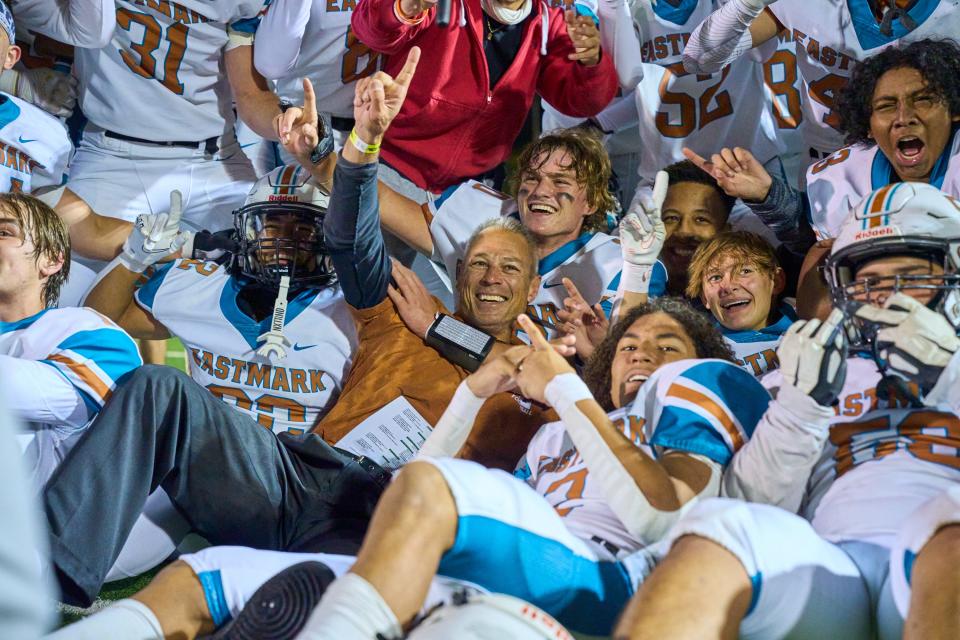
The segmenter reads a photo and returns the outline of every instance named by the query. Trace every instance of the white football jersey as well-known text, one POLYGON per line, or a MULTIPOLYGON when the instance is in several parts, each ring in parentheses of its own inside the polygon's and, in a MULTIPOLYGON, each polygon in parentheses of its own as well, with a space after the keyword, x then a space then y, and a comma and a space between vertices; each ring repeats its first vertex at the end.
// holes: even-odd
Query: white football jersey
POLYGON ((856 63, 890 46, 930 38, 934 39, 955 38, 960 31, 960 0, 917 0, 906 12, 918 27, 908 32, 901 19, 893 20, 891 35, 883 35, 867 0, 782 0, 767 7, 793 36, 799 70, 804 84, 804 116, 801 128, 807 144, 821 152, 829 153, 843 146, 843 135, 839 132, 840 116, 834 109, 837 95, 849 78, 856 63))
MULTIPOLYGON (((630 441, 651 457, 657 457, 669 450, 682 451, 704 456, 724 466, 748 438, 771 400, 765 389, 750 375, 730 363, 718 360, 685 360, 660 367, 641 388, 631 406, 611 412, 608 416, 630 441)), ((543 425, 531 442, 514 475, 527 482, 551 504, 573 534, 585 540, 598 538, 624 551, 634 551, 643 546, 642 542, 630 535, 608 505, 598 486, 590 482, 589 470, 560 421, 543 425)))
POLYGON ((780 32, 772 43, 777 46, 769 48, 770 54, 762 64, 764 81, 778 136, 784 145, 786 154, 801 154, 808 159, 808 148, 803 139, 800 128, 803 120, 802 92, 803 86, 798 69, 792 31, 785 29, 780 32))
MULTIPOLYGON (((848 358, 846 381, 839 397, 827 442, 807 484, 807 491, 800 514, 811 521, 819 534, 832 542, 855 539, 889 545, 904 521, 919 505, 960 481, 960 418, 945 408, 908 409, 902 400, 878 398, 877 386, 881 377, 873 360, 865 357, 848 358)), ((780 386, 782 378, 778 370, 762 379, 767 388, 780 386)))
POLYGON ((101 49, 76 48, 74 70, 80 81, 80 105, 87 118, 97 126, 126 135, 153 141, 198 141, 232 131, 234 119, 232 94, 222 61, 222 52, 228 41, 228 28, 251 33, 256 27, 256 20, 265 0, 178 0, 116 0, 116 27, 111 43, 101 49))
MULTIPOLYGON (((608 234, 597 232, 585 232, 577 238, 567 243, 539 261, 540 289, 527 311, 531 318, 545 329, 549 338, 555 337, 556 313, 568 295, 561 278, 569 277, 589 304, 593 305, 599 302, 609 316, 620 281, 622 258, 618 239, 608 234)), ((455 278, 458 263, 462 258, 467 242, 475 230, 488 220, 504 215, 515 215, 517 205, 513 199, 474 180, 470 180, 449 188, 439 197, 428 205, 432 216, 430 228, 434 243, 434 260, 443 264, 451 278, 455 278)), ((666 271, 661 262, 656 262, 649 292, 650 297, 662 296, 666 290, 666 271)))
MULTIPOLYGON (((0 354, 22 359, 42 362, 54 368, 80 393, 89 416, 98 413, 124 376, 142 364, 136 344, 121 328, 91 309, 73 307, 60 309, 48 309, 17 322, 0 322, 0 354)), ((32 476, 42 485, 83 432, 74 425, 28 422, 21 443, 25 448, 25 459, 32 476)), ((49 390, 37 389, 37 404, 49 403, 49 390)))
POLYGON ((31 104, 9 94, 0 93, 0 192, 30 192, 37 188, 62 184, 72 151, 72 146, 67 131, 59 120, 31 104))
POLYGON ((291 342, 285 358, 271 361, 254 353, 260 343, 258 337, 270 330, 272 315, 257 323, 242 311, 236 299, 244 283, 213 262, 178 260, 160 267, 136 293, 136 301, 183 343, 190 355, 190 372, 194 380, 222 399, 277 433, 287 431, 295 434, 307 431, 335 403, 357 345, 354 321, 338 287, 304 290, 288 301, 283 333, 291 342))
POLYGON ((730 330, 717 323, 718 328, 723 336, 724 340, 734 353, 738 363, 748 372, 759 378, 766 373, 775 369, 779 366, 776 350, 784 334, 797 318, 795 311, 789 304, 781 303, 780 308, 781 318, 774 323, 758 331, 749 330, 741 331, 730 330))
MULTIPOLYGON (((836 237, 848 216, 850 209, 872 192, 881 189, 874 195, 873 204, 881 208, 901 183, 890 162, 877 145, 870 146, 854 145, 840 149, 825 159, 810 166, 807 171, 807 196, 809 203, 811 225, 819 239, 836 237)), ((929 183, 952 197, 960 197, 960 127, 955 127, 952 136, 934 167, 929 183)), ((878 225, 880 219, 875 218, 878 225)))
POLYGON ((783 151, 767 99, 762 65, 751 56, 741 58, 719 72, 711 75, 688 74, 682 68, 682 53, 692 31, 720 5, 715 1, 681 0, 677 6, 667 2, 637 2, 634 7, 634 19, 640 36, 644 76, 635 93, 639 117, 640 139, 646 141, 641 148, 639 172, 641 186, 653 183, 657 171, 670 164, 684 159, 682 148, 686 146, 706 157, 722 148, 739 146, 750 150, 761 163, 766 163, 783 151))
MULTIPOLYGON (((301 46, 287 73, 275 79, 278 93, 298 105, 303 99, 302 80, 306 76, 313 84, 318 107, 321 111, 340 117, 353 118, 354 83, 359 79, 374 74, 379 68, 380 56, 358 40, 350 26, 352 12, 356 4, 355 0, 297 0, 311 3, 310 15, 300 40, 301 46)), ((279 11, 275 2, 268 10, 257 30, 256 47, 271 50, 275 42, 288 40, 294 28, 284 20, 290 13, 279 11)))

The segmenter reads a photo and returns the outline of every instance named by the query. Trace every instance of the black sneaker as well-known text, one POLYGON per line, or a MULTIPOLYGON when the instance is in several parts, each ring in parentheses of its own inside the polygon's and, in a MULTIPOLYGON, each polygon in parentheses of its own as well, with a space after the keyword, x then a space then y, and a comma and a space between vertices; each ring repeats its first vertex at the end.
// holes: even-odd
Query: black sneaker
POLYGON ((289 567, 271 578, 256 591, 237 618, 229 623, 212 636, 210 640, 288 640, 294 638, 302 629, 327 588, 336 578, 329 566, 317 561, 306 561, 289 567))

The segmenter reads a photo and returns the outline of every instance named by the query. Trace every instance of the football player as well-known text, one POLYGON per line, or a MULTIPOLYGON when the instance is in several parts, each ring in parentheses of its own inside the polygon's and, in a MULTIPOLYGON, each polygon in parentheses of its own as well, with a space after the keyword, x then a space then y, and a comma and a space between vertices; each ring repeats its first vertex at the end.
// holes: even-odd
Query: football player
POLYGON ((960 2, 956 0, 933 0, 917 2, 901 0, 817 0, 813 3, 796 0, 731 0, 709 15, 691 35, 683 56, 683 66, 689 73, 716 73, 746 52, 771 40, 785 28, 791 31, 796 47, 797 66, 804 83, 802 130, 814 161, 832 153, 844 144, 837 99, 857 63, 887 47, 929 39, 953 38, 960 30, 960 2))
MULTIPOLYGON (((5 93, 0 93, 0 192, 37 192, 44 188, 57 187, 62 183, 72 149, 66 130, 58 120, 29 102, 5 93)), ((6 5, 0 1, 0 78, 10 72, 20 57, 20 48, 15 45, 15 27, 13 17, 6 5)))
POLYGON ((27 466, 38 488, 43 485, 125 376, 142 364, 135 344, 123 330, 92 310, 77 308, 55 309, 56 300, 69 268, 69 241, 66 229, 50 208, 35 198, 20 194, 0 194, 0 355, 0 369, 4 373, 5 397, 13 413, 27 424, 28 430, 21 443, 26 453, 27 466))
POLYGON ((726 494, 765 504, 718 500, 701 502, 670 533, 674 548, 641 589, 621 627, 622 638, 721 637, 770 638, 798 637, 899 638, 907 620, 907 638, 952 638, 960 631, 955 602, 960 588, 955 547, 960 511, 957 489, 960 478, 960 415, 957 395, 960 280, 960 203, 927 184, 906 183, 880 207, 872 207, 876 192, 854 209, 834 244, 826 267, 835 306, 853 314, 849 327, 855 338, 850 346, 866 357, 850 357, 842 389, 837 374, 843 354, 813 320, 794 326, 789 334, 820 344, 823 357, 798 362, 796 371, 811 389, 811 396, 833 415, 827 422, 812 420, 801 430, 757 428, 754 438, 731 465, 724 483, 726 494))
POLYGON ((730 232, 720 233, 698 249, 690 263, 690 283, 687 290, 688 297, 699 301, 709 310, 740 365, 757 377, 775 369, 778 365, 776 350, 784 334, 797 318, 794 308, 779 299, 785 285, 785 276, 773 248, 762 238, 748 232, 730 232))
POLYGON ((807 227, 801 221, 808 216, 819 239, 836 237, 852 205, 870 192, 889 185, 884 197, 902 181, 927 182, 953 196, 960 195, 960 82, 960 46, 948 41, 923 40, 900 47, 889 48, 857 64, 848 83, 839 93, 837 109, 841 116, 840 127, 849 145, 807 168, 805 194, 798 193, 778 178, 771 178, 745 149, 724 149, 709 161, 690 153, 692 159, 715 176, 726 192, 740 197, 785 240, 807 227))
MULTIPOLYGON (((536 330, 528 317, 520 316, 535 346, 517 346, 484 365, 465 380, 414 462, 406 465, 381 499, 356 563, 322 555, 266 553, 227 547, 211 549, 183 558, 166 570, 134 601, 98 615, 146 629, 143 623, 188 636, 210 632, 243 609, 254 590, 269 577, 296 562, 316 559, 340 576, 323 595, 325 583, 292 575, 276 601, 276 613, 252 636, 261 638, 282 627, 295 634, 322 593, 323 598, 304 633, 317 638, 373 638, 379 633, 389 637, 437 596, 437 586, 463 583, 520 597, 548 610, 574 630, 605 636, 632 589, 631 564, 615 561, 658 539, 697 494, 715 495, 722 466, 745 440, 769 403, 769 396, 751 376, 728 361, 729 351, 705 317, 677 299, 662 298, 633 310, 598 348, 585 373, 594 394, 536 330), (563 421, 545 424, 531 442, 513 475, 450 457, 463 446, 484 398, 514 385, 557 408, 563 421), (306 600, 293 608, 287 599, 295 593, 306 600)), ((243 616, 258 616, 253 605, 243 616)))
MULTIPOLYGON (((316 120, 308 117, 309 110, 280 102, 254 68, 252 44, 258 16, 265 4, 260 0, 233 0, 213 4, 196 0, 143 2, 116 0, 116 26, 109 44, 101 49, 77 48, 74 65, 80 82, 80 106, 89 121, 71 167, 68 187, 56 208, 72 226, 90 220, 93 211, 122 221, 116 226, 105 220, 97 221, 114 231, 107 238, 92 228, 82 243, 74 230, 79 250, 92 260, 109 260, 116 256, 117 238, 126 236, 123 221, 132 222, 140 212, 161 213, 167 206, 170 192, 179 188, 183 194, 184 222, 188 228, 217 231, 232 226, 232 214, 256 179, 251 165, 235 140, 233 100, 238 114, 259 136, 286 144, 298 159, 322 153, 316 120), (138 168, 130 174, 131 162, 138 168)), ((97 261, 77 267, 64 299, 75 304, 104 265, 97 261)))

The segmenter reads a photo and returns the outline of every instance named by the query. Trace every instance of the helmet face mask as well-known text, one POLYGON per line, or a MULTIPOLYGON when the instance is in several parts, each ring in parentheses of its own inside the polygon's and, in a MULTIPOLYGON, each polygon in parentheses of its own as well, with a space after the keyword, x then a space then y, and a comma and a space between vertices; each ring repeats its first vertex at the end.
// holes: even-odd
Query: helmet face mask
POLYGON ((242 275, 272 288, 279 287, 282 277, 288 276, 291 287, 305 287, 322 288, 336 283, 336 274, 324 244, 323 221, 329 196, 312 182, 298 167, 287 166, 276 169, 259 180, 244 205, 234 213, 234 224, 239 247, 233 267, 242 275))
POLYGON ((850 319, 851 351, 873 352, 873 340, 878 328, 854 316, 856 308, 863 304, 881 306, 893 293, 901 292, 914 298, 941 314, 960 332, 960 205, 934 187, 925 184, 901 183, 875 191, 853 208, 836 241, 824 268, 834 306, 846 312, 850 319))

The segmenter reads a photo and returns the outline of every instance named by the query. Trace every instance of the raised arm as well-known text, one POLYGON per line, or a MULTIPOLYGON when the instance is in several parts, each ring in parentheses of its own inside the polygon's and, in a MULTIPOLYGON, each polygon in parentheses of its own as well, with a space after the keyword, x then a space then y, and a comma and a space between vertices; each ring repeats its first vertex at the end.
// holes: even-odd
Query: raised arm
POLYGON ((377 165, 380 145, 387 129, 403 103, 419 59, 420 49, 414 46, 409 53, 404 67, 395 79, 381 71, 358 82, 355 89, 354 108, 355 127, 337 162, 329 210, 324 222, 324 235, 347 302, 357 309, 374 307, 386 298, 390 275, 390 263, 384 247, 380 223, 377 183, 377 165))
POLYGON ((774 37, 783 27, 766 7, 776 0, 730 0, 705 19, 694 31, 684 49, 683 56, 683 66, 688 73, 716 73, 752 48, 759 46, 774 37))
POLYGON ((613 423, 566 360, 552 349, 527 316, 521 315, 517 320, 533 341, 534 352, 520 363, 516 380, 521 391, 526 397, 550 404, 559 414, 570 437, 591 472, 591 480, 598 483, 611 508, 631 534, 648 543, 658 541, 683 513, 682 508, 700 494, 714 495, 719 491, 720 465, 704 457, 677 451, 655 459, 629 441, 613 423))
POLYGON ((17 27, 28 29, 50 37, 57 41, 77 47, 98 49, 108 45, 116 26, 116 9, 114 0, 19 0, 15 5, 14 10, 17 27))

